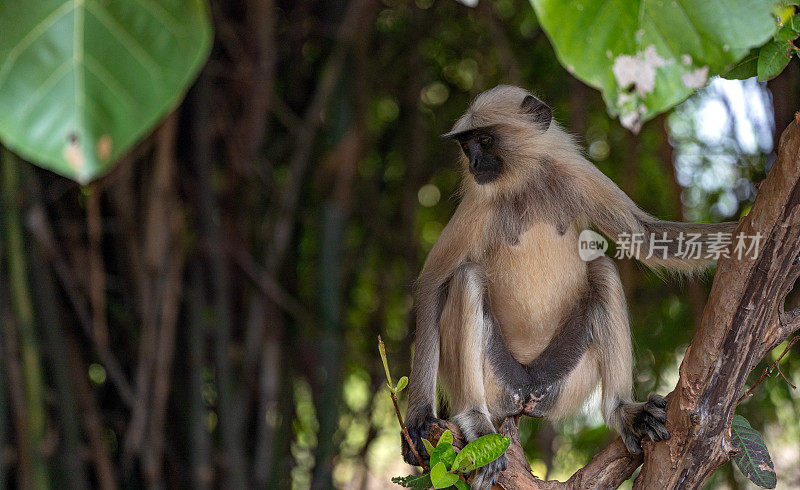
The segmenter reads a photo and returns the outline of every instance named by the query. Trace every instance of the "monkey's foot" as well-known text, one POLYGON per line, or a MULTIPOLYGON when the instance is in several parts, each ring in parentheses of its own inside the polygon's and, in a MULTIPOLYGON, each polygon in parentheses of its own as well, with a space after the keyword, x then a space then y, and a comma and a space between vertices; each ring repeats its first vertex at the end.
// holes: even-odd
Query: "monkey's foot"
POLYGON ((669 439, 670 435, 664 424, 666 420, 666 399, 658 394, 651 394, 646 402, 630 403, 620 406, 623 424, 622 437, 628 450, 633 454, 639 454, 642 450, 641 441, 643 437, 648 436, 652 440, 656 442, 669 439))
MULTIPOLYGON (((418 453, 426 465, 429 460, 429 456, 422 442, 422 438, 428 438, 431 427, 435 423, 445 428, 444 422, 433 415, 432 407, 425 407, 424 409, 413 411, 409 410, 406 422, 406 428, 418 453)), ((410 465, 418 466, 419 462, 410 447, 405 437, 401 431, 402 451, 403 458, 410 465)))
POLYGON ((472 480, 471 485, 471 490, 489 490, 496 483, 498 475, 508 467, 508 458, 506 454, 502 454, 499 458, 480 468, 476 472, 472 480))

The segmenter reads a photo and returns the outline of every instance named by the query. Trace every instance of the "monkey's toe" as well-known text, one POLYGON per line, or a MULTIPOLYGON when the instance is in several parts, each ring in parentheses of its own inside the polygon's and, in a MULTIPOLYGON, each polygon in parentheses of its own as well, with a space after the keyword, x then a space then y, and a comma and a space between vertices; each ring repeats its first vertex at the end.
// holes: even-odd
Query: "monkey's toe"
POLYGON ((470 485, 472 490, 489 490, 496 484, 498 475, 508 467, 508 458, 506 454, 503 454, 497 459, 478 469, 475 474, 470 485))
POLYGON ((667 401, 665 397, 655 393, 651 393, 648 398, 648 405, 652 405, 659 408, 664 409, 666 408, 667 401))
POLYGON ((633 454, 639 454, 642 450, 641 443, 642 437, 648 437, 655 442, 663 440, 668 440, 671 436, 665 425, 666 419, 666 400, 658 394, 651 394, 648 398, 648 402, 634 404, 629 410, 622 436, 628 450, 633 454))

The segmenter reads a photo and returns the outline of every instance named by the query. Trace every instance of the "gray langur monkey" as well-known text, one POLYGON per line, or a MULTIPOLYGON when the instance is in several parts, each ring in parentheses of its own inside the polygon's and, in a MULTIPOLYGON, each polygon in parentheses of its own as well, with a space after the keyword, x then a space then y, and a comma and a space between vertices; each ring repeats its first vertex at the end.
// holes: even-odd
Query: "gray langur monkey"
MULTIPOLYGON (((694 234, 701 244, 710 242, 712 234, 733 233, 736 223, 698 224, 660 221, 644 212, 617 186, 584 157, 571 136, 552 120, 552 109, 524 89, 501 85, 479 95, 446 136, 460 142, 464 172, 462 200, 427 258, 416 287, 416 334, 406 426, 419 453, 427 454, 421 442, 437 419, 436 388, 438 372, 451 416, 469 441, 494 431, 507 416, 518 413, 557 420, 575 411, 600 382, 602 387, 602 414, 607 424, 621 435, 630 453, 640 453, 643 436, 656 441, 668 438, 664 398, 653 393, 645 403, 632 400, 632 351, 626 303, 618 272, 612 260, 604 255, 587 262, 579 257, 578 234, 591 224, 613 239, 623 234, 642 234, 642 250, 658 238, 668 242, 663 253, 638 257, 645 265, 688 273, 710 265, 710 260, 685 258, 681 252, 679 236, 694 234)), ((472 482, 472 488, 489 488, 507 464, 505 456, 478 470, 472 482)), ((407 463, 417 463, 404 439, 402 452, 407 463)))

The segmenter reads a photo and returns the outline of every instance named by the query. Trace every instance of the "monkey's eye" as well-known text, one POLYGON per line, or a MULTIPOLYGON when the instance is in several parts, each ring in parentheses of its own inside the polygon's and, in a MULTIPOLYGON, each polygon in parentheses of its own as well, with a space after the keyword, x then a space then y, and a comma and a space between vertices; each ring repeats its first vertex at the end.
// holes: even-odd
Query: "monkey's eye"
POLYGON ((493 140, 492 136, 487 134, 483 134, 477 137, 478 141, 478 142, 481 146, 486 147, 490 146, 492 144, 493 140))

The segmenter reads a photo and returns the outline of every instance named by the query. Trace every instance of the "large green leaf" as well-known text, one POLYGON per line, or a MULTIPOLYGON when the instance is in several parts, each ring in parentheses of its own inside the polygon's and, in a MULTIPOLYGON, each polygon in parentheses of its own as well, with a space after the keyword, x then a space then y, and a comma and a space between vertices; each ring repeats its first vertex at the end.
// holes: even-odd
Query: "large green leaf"
POLYGON ((740 451, 732 457, 737 466, 745 476, 758 486, 771 489, 776 487, 777 481, 773 463, 770 457, 768 449, 760 433, 754 429, 744 417, 734 414, 731 430, 732 438, 732 444, 740 451))
POLYGON ((87 182, 110 168, 122 155, 151 130, 164 115, 178 103, 208 56, 212 34, 205 0, 0 0, 0 140, 22 156, 42 166, 81 182, 87 182))
POLYGON ((588 84, 601 90, 610 113, 618 116, 625 127, 637 131, 643 122, 679 103, 700 87, 704 86, 708 78, 731 68, 755 46, 760 46, 775 33, 777 26, 773 12, 778 1, 771 0, 531 0, 541 24, 551 40, 560 61, 570 72, 588 84))
POLYGON ((481 467, 495 460, 504 454, 510 444, 510 438, 501 436, 500 434, 488 434, 478 438, 466 445, 456 456, 452 464, 453 471, 467 472, 481 467))

